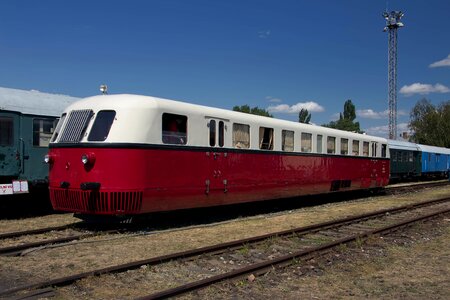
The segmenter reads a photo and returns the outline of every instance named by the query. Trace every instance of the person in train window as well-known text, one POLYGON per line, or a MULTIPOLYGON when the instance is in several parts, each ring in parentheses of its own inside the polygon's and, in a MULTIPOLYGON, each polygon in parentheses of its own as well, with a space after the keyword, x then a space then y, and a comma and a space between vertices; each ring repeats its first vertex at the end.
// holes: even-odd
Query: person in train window
POLYGON ((181 123, 184 122, 180 119, 173 119, 169 124, 168 128, 169 127, 164 139, 164 143, 175 144, 186 144, 185 140, 185 136, 184 134, 180 129, 181 123))

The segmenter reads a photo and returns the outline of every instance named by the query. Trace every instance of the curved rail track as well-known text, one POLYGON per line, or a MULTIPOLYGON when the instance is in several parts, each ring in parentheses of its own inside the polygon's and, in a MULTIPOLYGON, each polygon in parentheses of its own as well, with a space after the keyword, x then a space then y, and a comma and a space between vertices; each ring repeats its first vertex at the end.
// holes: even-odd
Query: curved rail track
POLYGON ((249 238, 181 252, 142 260, 51 280, 14 288, 0 292, 0 296, 8 295, 33 290, 25 295, 27 297, 44 292, 49 293, 48 287, 68 285, 80 279, 90 276, 96 276, 104 274, 122 272, 139 268, 144 265, 156 266, 170 261, 180 263, 187 260, 198 259, 206 260, 203 264, 207 264, 209 259, 214 256, 217 261, 217 255, 228 256, 243 248, 256 247, 265 242, 278 239, 285 249, 271 258, 254 261, 250 260, 244 262, 245 268, 238 265, 231 266, 220 273, 167 290, 146 296, 141 299, 158 299, 177 295, 207 286, 220 281, 252 273, 257 275, 274 266, 288 264, 294 259, 298 259, 326 251, 336 246, 358 240, 363 240, 370 236, 389 232, 416 222, 450 212, 449 197, 436 200, 389 209, 382 210, 370 213, 327 222, 319 224, 282 231, 249 238))

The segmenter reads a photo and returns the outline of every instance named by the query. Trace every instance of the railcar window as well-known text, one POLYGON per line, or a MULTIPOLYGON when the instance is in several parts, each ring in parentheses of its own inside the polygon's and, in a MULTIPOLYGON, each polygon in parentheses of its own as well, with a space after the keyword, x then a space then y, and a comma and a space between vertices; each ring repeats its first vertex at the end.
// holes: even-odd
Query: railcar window
POLYGON ((358 140, 353 140, 352 145, 352 154, 356 156, 360 155, 359 154, 360 141, 358 140))
POLYGON ((347 155, 348 153, 348 139, 341 138, 341 155, 347 155))
POLYGON ((234 123, 233 126, 233 138, 232 136, 233 142, 233 147, 240 148, 249 148, 250 146, 250 127, 249 125, 234 123))
POLYGON ((304 152, 311 152, 312 150, 312 134, 308 133, 302 133, 301 136, 301 151, 304 152))
POLYGON ((294 131, 284 130, 282 130, 282 151, 286 151, 291 152, 294 150, 294 131))
POLYGON ((167 113, 163 113, 162 118, 162 139, 163 143, 168 144, 187 144, 187 116, 180 115, 167 113))
POLYGON ((110 131, 111 127, 116 115, 116 112, 111 110, 103 110, 105 111, 100 111, 98 112, 93 125, 91 129, 90 133, 88 137, 88 141, 105 141, 110 131))
POLYGON ((336 138, 334 137, 327 137, 327 153, 330 154, 335 154, 336 152, 336 138))
POLYGON ((377 143, 373 142, 371 143, 372 147, 372 157, 376 157, 377 155, 377 143))
POLYGON ((224 132, 225 128, 224 123, 223 121, 219 121, 219 146, 222 147, 224 146, 224 132))
POLYGON ((215 146, 216 142, 216 121, 214 120, 210 120, 209 125, 209 145, 211 146, 215 146))
POLYGON ((13 119, 8 117, 0 117, 0 146, 11 146, 13 143, 13 119))
POLYGON ((387 155, 387 146, 386 144, 382 144, 381 153, 381 155, 384 159, 387 155))
POLYGON ((431 162, 431 153, 428 153, 428 161, 431 162))
POLYGON ((51 142, 55 142, 58 136, 65 119, 66 118, 66 114, 64 113, 61 117, 58 122, 55 130, 52 137, 51 142))
POLYGON ((40 119, 37 118, 33 119, 33 146, 46 147, 48 147, 49 144, 55 128, 57 124, 57 119, 51 118, 53 119, 40 119))
POLYGON ((368 157, 369 155, 369 142, 363 142, 363 156, 364 156, 368 157))
POLYGON ((408 152, 404 151, 403 154, 403 160, 404 162, 408 162, 408 152))
POLYGON ((317 153, 323 153, 322 144, 323 136, 321 135, 317 135, 317 143, 316 141, 317 145, 316 145, 317 147, 317 153))
POLYGON ((273 128, 260 127, 259 130, 259 143, 260 149, 267 150, 273 150, 273 128))

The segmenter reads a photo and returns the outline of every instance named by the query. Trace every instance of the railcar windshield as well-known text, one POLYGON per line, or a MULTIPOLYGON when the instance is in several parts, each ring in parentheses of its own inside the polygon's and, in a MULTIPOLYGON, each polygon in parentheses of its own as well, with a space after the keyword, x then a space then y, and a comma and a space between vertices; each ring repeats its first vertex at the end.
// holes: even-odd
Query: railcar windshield
POLYGON ((116 112, 112 110, 103 110, 105 111, 100 111, 98 112, 91 130, 90 129, 90 133, 88 137, 88 141, 105 141, 110 131, 111 127, 116 115, 116 112))
POLYGON ((61 117, 58 122, 52 138, 51 141, 51 142, 55 142, 58 136, 63 123, 64 123, 64 121, 66 117, 66 113, 64 113, 61 117))
POLYGON ((13 119, 8 117, 0 117, 0 146, 11 146, 13 143, 13 119))

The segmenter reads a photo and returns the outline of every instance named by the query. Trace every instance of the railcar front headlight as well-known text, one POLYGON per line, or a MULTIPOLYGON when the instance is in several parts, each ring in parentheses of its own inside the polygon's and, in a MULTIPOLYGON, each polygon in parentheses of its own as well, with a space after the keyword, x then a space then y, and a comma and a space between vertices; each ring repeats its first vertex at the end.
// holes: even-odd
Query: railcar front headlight
POLYGON ((48 154, 47 153, 44 157, 44 162, 47 164, 49 164, 53 163, 54 159, 52 155, 48 154))
POLYGON ((88 154, 83 154, 81 157, 81 161, 85 166, 88 165, 93 165, 95 161, 95 155, 92 153, 86 153, 88 154))

